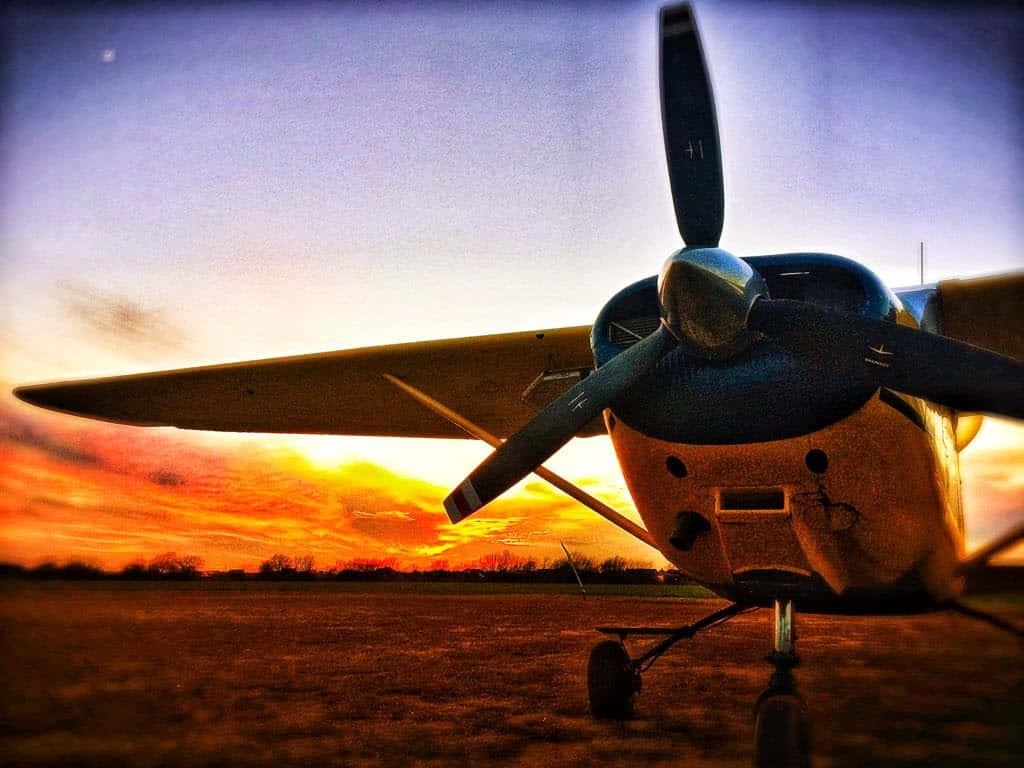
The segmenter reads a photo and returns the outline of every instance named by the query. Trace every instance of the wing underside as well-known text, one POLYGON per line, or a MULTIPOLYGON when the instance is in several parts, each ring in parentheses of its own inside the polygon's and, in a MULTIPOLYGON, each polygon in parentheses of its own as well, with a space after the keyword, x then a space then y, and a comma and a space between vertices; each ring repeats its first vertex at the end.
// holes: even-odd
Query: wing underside
MULTIPOLYGON (((383 376, 387 373, 414 386, 501 438, 509 436, 549 400, 585 376, 593 367, 588 325, 570 328, 393 345, 151 373, 20 387, 14 393, 26 402, 62 412, 126 424, 224 431, 464 438, 465 433, 408 396, 383 376)), ((605 431, 597 418, 583 434, 590 435, 605 431)))

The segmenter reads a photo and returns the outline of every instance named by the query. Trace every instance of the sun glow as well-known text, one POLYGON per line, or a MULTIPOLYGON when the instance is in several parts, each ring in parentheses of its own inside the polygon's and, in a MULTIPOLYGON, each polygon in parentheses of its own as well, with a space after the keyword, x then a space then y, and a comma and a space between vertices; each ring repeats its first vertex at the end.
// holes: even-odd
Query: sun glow
POLYGON ((271 438, 272 444, 277 444, 293 451, 306 460, 313 469, 324 471, 337 469, 339 466, 361 460, 360 456, 352 451, 350 447, 343 438, 321 435, 289 435, 289 436, 271 438))

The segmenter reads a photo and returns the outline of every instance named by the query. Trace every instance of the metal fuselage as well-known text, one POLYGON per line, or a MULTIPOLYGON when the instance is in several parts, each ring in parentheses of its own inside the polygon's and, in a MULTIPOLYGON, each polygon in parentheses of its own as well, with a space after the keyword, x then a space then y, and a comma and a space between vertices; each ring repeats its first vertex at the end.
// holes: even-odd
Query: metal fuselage
MULTIPOLYGON (((643 521, 665 557, 685 574, 730 599, 763 604, 780 597, 794 599, 802 611, 885 613, 923 610, 956 596, 963 587, 955 569, 963 555, 964 534, 955 415, 948 409, 870 385, 854 376, 837 382, 826 369, 808 367, 768 343, 741 360, 718 364, 677 355, 653 372, 637 406, 613 404, 604 418, 628 487, 643 521)), ((806 254, 748 260, 766 276, 773 295, 791 293, 853 311, 885 316, 903 324, 917 321, 870 272, 840 257, 806 254)), ((608 303, 594 327, 593 347, 598 365, 629 343, 629 332, 642 334, 657 315, 650 279, 629 287, 608 303)), ((865 350, 865 366, 884 362, 886 350, 865 350)))
POLYGON ((963 521, 958 463, 950 416, 918 400, 906 399, 907 407, 921 416, 922 428, 875 396, 854 414, 820 431, 789 439, 740 445, 690 445, 649 438, 608 413, 605 418, 628 486, 642 518, 665 557, 687 575, 729 598, 765 603, 776 597, 792 597, 803 610, 884 612, 920 609, 957 595, 962 585, 954 570, 963 553, 963 521), (709 523, 686 550, 676 545, 681 515, 694 514, 709 523), (827 456, 828 468, 820 474, 808 468, 807 455, 816 450, 827 456))

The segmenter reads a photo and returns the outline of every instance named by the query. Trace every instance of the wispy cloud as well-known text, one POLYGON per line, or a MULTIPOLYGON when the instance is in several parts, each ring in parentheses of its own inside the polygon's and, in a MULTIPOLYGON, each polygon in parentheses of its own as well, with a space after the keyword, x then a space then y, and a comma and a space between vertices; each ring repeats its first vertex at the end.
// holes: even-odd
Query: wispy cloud
POLYGON ((164 351, 185 346, 188 337, 181 328, 169 319, 165 311, 146 307, 136 301, 84 284, 63 284, 60 293, 61 303, 67 316, 103 342, 120 346, 128 344, 148 349, 158 347, 164 351))
POLYGON ((184 485, 186 481, 184 477, 179 474, 167 469, 162 469, 149 475, 151 481, 157 485, 170 486, 177 486, 184 485))
POLYGON ((59 460, 72 463, 87 465, 99 465, 100 459, 94 454, 86 451, 69 442, 65 442, 53 435, 47 434, 26 420, 17 417, 12 413, 3 408, 0 412, 0 440, 31 446, 59 460))

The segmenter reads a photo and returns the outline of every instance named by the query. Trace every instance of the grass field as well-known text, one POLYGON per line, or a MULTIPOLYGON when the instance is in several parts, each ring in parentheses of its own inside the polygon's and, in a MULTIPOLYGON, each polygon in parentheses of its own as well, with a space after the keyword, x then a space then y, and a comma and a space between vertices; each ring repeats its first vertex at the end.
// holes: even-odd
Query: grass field
MULTIPOLYGON (((769 612, 744 614, 676 649, 646 674, 635 719, 623 724, 593 722, 587 713, 585 675, 586 654, 599 637, 591 628, 604 624, 684 624, 722 605, 722 601, 634 594, 581 598, 577 592, 460 593, 425 586, 413 592, 384 585, 144 584, 7 582, 0 585, 0 760, 6 765, 341 765, 345 766, 454 765, 670 765, 749 766, 752 704, 768 680, 769 612)), ((1024 676, 1020 643, 1009 635, 957 615, 937 614, 896 619, 799 616, 800 688, 812 711, 815 766, 909 765, 998 766, 1017 764, 1023 755, 1024 676)), ((1018 621, 1024 614, 1020 599, 985 604, 1018 621)))

